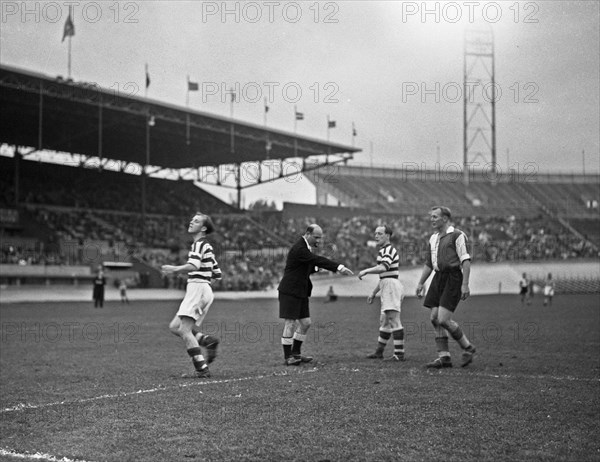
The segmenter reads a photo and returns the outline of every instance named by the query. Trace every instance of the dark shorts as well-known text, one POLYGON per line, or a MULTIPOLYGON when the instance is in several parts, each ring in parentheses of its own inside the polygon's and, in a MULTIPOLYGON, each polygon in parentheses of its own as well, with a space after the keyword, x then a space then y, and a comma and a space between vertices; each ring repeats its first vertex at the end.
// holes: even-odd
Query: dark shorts
POLYGON ((521 295, 523 295, 527 294, 528 290, 528 288, 526 287, 521 287, 520 292, 521 295))
POLYGON ((309 298, 300 298, 285 294, 279 293, 279 317, 283 319, 302 319, 310 317, 309 308, 309 298))
POLYGON ((436 272, 434 276, 424 301, 424 306, 429 308, 442 307, 454 312, 461 298, 461 289, 463 278, 462 270, 446 272, 436 272))

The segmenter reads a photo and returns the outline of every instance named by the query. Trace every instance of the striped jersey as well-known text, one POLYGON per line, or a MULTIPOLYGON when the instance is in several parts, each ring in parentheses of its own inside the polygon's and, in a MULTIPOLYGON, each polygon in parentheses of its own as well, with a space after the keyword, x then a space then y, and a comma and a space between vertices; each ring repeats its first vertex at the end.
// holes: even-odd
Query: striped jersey
POLYGON ((218 280, 222 278, 222 273, 214 255, 213 249, 210 243, 202 240, 198 240, 193 243, 189 252, 187 263, 192 265, 197 269, 188 273, 188 282, 197 282, 210 283, 212 278, 218 280))
POLYGON ((380 273, 380 279, 389 278, 399 278, 399 256, 397 250, 390 244, 389 244, 379 249, 377 259, 377 263, 382 265, 386 268, 386 272, 380 273))

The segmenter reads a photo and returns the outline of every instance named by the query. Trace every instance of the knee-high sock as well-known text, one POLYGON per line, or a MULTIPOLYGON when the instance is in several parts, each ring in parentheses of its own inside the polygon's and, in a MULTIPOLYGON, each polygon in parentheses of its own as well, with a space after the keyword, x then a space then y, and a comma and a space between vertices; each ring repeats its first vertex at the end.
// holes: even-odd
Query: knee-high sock
POLYGON ((294 334, 293 338, 292 355, 299 355, 301 354, 301 350, 302 344, 306 339, 306 334, 302 334, 296 331, 294 334))
POLYGON ((435 338, 437 350, 439 357, 445 357, 450 358, 450 355, 448 343, 448 337, 437 337, 435 338))
POLYGON ((460 345, 462 349, 468 349, 471 345, 468 339, 464 334, 462 330, 458 324, 454 323, 455 327, 453 331, 452 327, 446 328, 454 340, 460 345))
POLYGON ((400 329, 396 329, 392 331, 394 346, 394 355, 401 356, 405 355, 404 354, 404 330, 405 329, 401 328, 400 329))
POLYGON ((290 357, 292 353, 292 344, 293 342, 292 337, 283 337, 282 335, 281 341, 283 348, 284 354, 284 358, 286 359, 290 357))
POLYGON ((392 332, 390 329, 386 328, 380 328, 379 333, 377 349, 377 352, 382 353, 384 350, 386 346, 388 341, 391 337, 392 336, 392 332))
POLYGON ((195 370, 200 371, 208 367, 207 366, 204 360, 200 346, 195 348, 189 348, 187 351, 188 355, 192 358, 192 360, 195 370))

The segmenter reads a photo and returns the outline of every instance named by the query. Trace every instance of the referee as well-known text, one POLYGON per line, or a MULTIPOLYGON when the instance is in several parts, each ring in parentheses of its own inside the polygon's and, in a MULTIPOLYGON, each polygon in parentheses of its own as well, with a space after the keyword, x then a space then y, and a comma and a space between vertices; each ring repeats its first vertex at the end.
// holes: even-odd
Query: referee
POLYGON ((432 227, 435 231, 429 240, 427 259, 424 266, 417 288, 416 293, 419 298, 423 297, 424 285, 432 271, 436 271, 424 301, 424 306, 432 309, 430 318, 436 332, 436 344, 439 357, 426 365, 427 368, 437 368, 452 367, 452 363, 448 343, 448 332, 455 339, 463 350, 461 367, 465 367, 472 362, 475 348, 469 341, 458 324, 452 319, 452 315, 456 309, 460 300, 465 300, 469 296, 470 256, 467 250, 467 238, 464 233, 450 225, 451 213, 449 208, 442 206, 434 206, 430 211, 430 218, 432 227))
POLYGON ((290 366, 312 361, 313 357, 301 355, 301 346, 306 339, 306 335, 311 323, 309 307, 309 300, 312 290, 312 283, 309 277, 320 268, 346 275, 353 275, 352 271, 342 264, 315 254, 313 250, 319 247, 323 236, 322 228, 315 224, 311 224, 307 228, 303 236, 293 245, 288 253, 283 276, 278 287, 279 297, 279 317, 285 320, 281 341, 283 348, 285 365, 290 366))

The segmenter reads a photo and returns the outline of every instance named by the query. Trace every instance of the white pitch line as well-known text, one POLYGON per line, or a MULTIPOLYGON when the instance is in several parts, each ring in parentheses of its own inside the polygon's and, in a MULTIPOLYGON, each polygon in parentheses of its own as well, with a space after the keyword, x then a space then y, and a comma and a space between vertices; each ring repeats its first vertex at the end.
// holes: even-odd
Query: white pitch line
POLYGON ((600 382, 600 378, 586 378, 570 376, 557 376, 535 375, 518 375, 502 374, 480 373, 472 373, 471 375, 494 378, 513 379, 519 379, 521 378, 526 379, 545 380, 549 379, 559 381, 568 381, 591 382, 600 382))
POLYGON ((20 453, 2 448, 0 448, 0 456, 9 456, 13 457, 17 459, 34 460, 41 460, 53 462, 91 462, 80 459, 70 459, 66 457, 58 458, 55 456, 47 454, 39 453, 30 454, 26 453, 20 453))
MULTIPOLYGON (((79 404, 103 400, 157 392, 165 390, 207 385, 231 383, 253 380, 258 380, 271 377, 280 376, 288 376, 292 377, 295 375, 317 372, 318 369, 314 368, 289 374, 287 371, 279 374, 275 373, 267 375, 251 376, 237 378, 207 381, 185 383, 174 386, 167 386, 135 391, 103 395, 71 401, 61 401, 41 404, 37 404, 20 403, 14 406, 0 410, 0 414, 4 414, 19 411, 44 408, 62 405, 68 405, 79 404)), ((569 376, 522 375, 496 374, 477 372, 453 373, 447 370, 443 371, 439 370, 438 374, 445 374, 453 377, 464 376, 474 376, 503 379, 553 380, 560 381, 600 382, 600 379, 569 376)), ((431 375, 434 371, 429 372, 431 375)))
POLYGON ((267 375, 251 376, 237 378, 184 383, 173 386, 158 387, 154 388, 135 391, 112 394, 107 394, 89 398, 84 398, 71 401, 62 401, 40 404, 36 404, 20 403, 14 406, 0 410, 0 414, 8 413, 18 411, 44 408, 62 405, 68 405, 85 403, 108 399, 112 399, 142 394, 153 393, 159 391, 197 386, 232 383, 253 380, 258 380, 270 377, 280 377, 285 376, 292 377, 296 375, 316 372, 317 368, 300 371, 290 374, 287 371, 283 373, 275 373, 267 375))
POLYGON ((600 378, 590 378, 570 376, 535 375, 519 374, 497 374, 481 372, 454 372, 447 370, 427 370, 428 374, 432 375, 436 373, 439 375, 445 375, 453 377, 467 376, 472 377, 484 377, 488 378, 511 379, 544 380, 566 381, 583 382, 600 382, 600 378))

